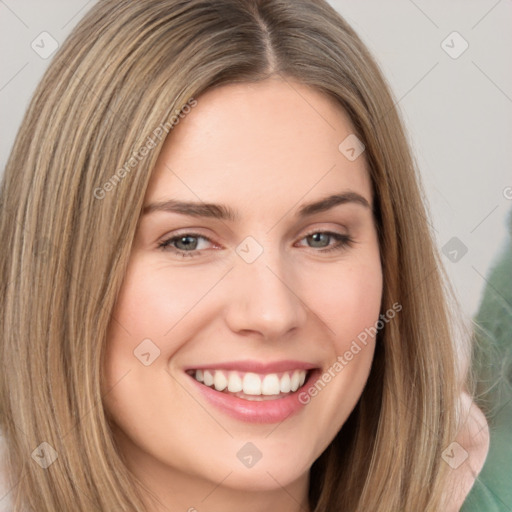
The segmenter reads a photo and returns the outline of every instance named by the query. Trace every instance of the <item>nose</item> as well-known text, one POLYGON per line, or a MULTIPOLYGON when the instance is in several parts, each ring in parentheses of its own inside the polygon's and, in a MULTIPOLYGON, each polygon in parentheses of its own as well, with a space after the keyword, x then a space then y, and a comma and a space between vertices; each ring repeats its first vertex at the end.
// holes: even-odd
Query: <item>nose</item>
POLYGON ((265 253, 251 264, 239 259, 229 277, 229 297, 225 311, 225 319, 230 329, 234 332, 247 335, 252 333, 269 340, 278 339, 303 326, 307 317, 307 307, 299 295, 297 281, 292 274, 292 269, 277 258, 266 257, 265 253))

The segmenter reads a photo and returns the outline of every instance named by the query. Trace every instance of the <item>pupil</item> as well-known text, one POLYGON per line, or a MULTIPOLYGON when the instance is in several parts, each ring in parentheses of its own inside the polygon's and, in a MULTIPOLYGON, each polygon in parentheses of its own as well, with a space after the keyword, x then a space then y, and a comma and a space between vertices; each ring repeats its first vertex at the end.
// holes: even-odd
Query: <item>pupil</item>
POLYGON ((329 244, 328 243, 329 237, 324 233, 315 233, 309 237, 312 242, 314 247, 324 247, 329 244))
POLYGON ((197 241, 196 237, 188 236, 182 236, 177 242, 178 248, 181 249, 187 250, 188 249, 192 249, 192 250, 196 249, 197 245, 197 241), (179 247, 179 244, 182 244, 182 247, 179 247))

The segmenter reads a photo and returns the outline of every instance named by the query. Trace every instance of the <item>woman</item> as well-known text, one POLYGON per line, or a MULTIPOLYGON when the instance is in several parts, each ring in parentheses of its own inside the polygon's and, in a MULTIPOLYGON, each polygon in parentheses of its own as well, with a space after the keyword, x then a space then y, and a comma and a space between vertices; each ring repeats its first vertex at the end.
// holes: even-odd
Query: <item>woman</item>
POLYGON ((2 190, 2 359, 1 410, 13 510, 235 510, 341 510, 418 511, 458 510, 485 458, 485 421, 463 392, 463 374, 454 343, 454 330, 412 160, 394 102, 375 63, 353 30, 324 1, 100 1, 77 27, 56 56, 33 98, 8 164, 2 190))

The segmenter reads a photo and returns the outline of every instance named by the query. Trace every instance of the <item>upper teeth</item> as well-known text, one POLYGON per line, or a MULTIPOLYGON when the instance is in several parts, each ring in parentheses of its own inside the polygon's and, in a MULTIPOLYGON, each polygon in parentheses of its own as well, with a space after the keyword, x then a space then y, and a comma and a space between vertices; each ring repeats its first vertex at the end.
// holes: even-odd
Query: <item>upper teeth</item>
POLYGON ((248 395, 278 395, 281 393, 287 393, 295 391, 304 384, 306 377, 307 370, 297 370, 285 372, 279 374, 275 373, 261 375, 249 372, 247 373, 235 371, 213 370, 196 370, 194 375, 196 380, 203 383, 207 386, 213 386, 218 391, 222 391, 227 390, 234 393, 241 392, 248 395))

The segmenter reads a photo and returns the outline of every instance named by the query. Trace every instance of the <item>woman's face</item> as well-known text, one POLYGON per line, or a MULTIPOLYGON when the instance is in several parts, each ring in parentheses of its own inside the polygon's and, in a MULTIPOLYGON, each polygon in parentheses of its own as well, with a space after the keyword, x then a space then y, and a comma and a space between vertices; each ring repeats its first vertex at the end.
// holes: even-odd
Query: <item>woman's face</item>
POLYGON ((376 324, 380 310, 382 279, 378 242, 372 214, 372 192, 363 152, 354 143, 350 119, 333 100, 301 84, 274 79, 255 84, 234 84, 212 90, 197 99, 198 103, 170 132, 152 175, 123 286, 114 311, 108 340, 105 373, 105 406, 113 421, 115 432, 130 467, 150 486, 168 485, 178 497, 202 482, 210 504, 227 489, 279 491, 305 488, 309 468, 340 430, 362 393, 371 365, 375 340, 364 330, 376 324))

